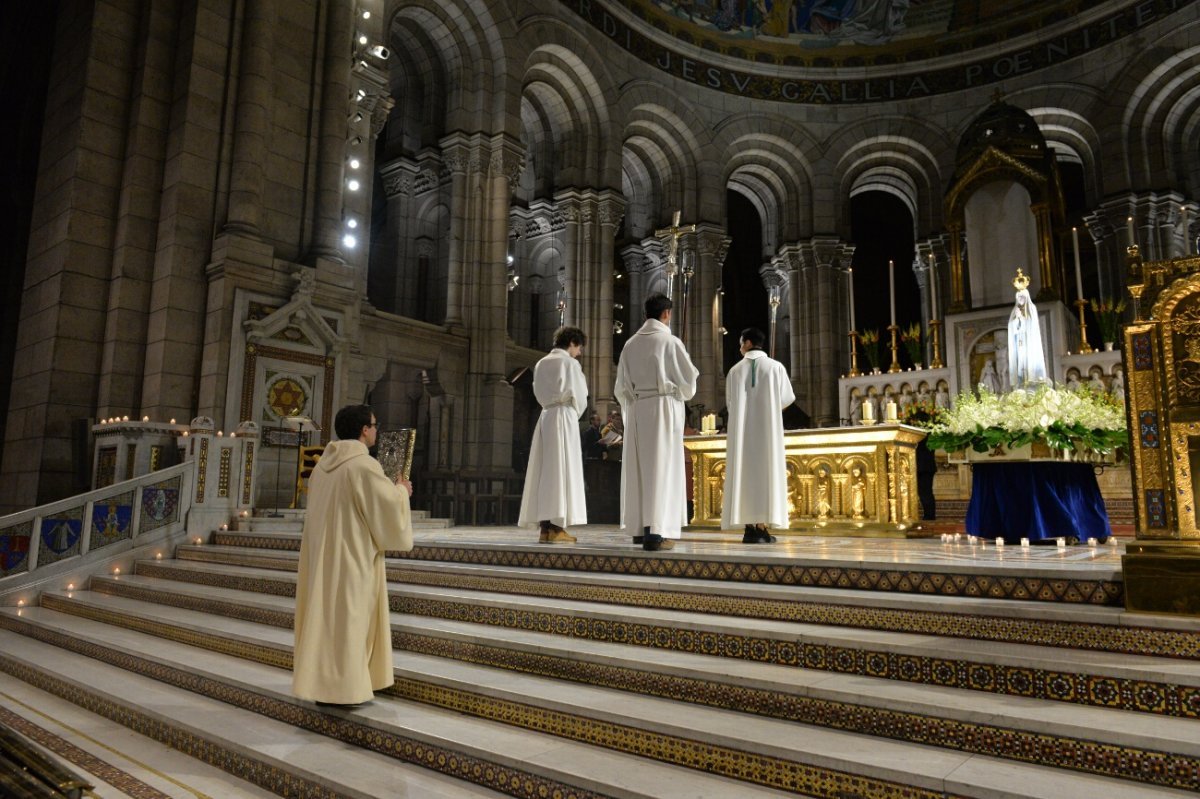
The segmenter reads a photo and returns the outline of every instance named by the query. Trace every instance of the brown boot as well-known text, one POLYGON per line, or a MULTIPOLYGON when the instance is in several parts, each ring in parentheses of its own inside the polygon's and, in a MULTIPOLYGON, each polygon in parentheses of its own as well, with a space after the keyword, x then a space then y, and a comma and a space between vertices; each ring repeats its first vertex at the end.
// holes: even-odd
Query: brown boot
POLYGON ((575 543, 577 540, 575 536, 571 535, 563 528, 551 524, 549 526, 548 539, 548 543, 575 543))

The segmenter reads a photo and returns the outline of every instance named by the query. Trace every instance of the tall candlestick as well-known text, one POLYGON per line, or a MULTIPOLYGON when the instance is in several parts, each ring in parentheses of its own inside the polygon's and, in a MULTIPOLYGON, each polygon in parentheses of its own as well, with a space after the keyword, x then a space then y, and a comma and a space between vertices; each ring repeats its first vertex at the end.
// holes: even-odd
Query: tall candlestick
POLYGON ((890 323, 893 327, 896 323, 895 302, 894 267, 894 262, 889 259, 889 284, 890 306, 890 323))
POLYGON ((937 291, 936 259, 934 253, 931 252, 929 256, 930 311, 930 318, 935 320, 938 316, 937 291))
POLYGON ((848 269, 849 295, 849 309, 850 331, 856 331, 855 300, 854 287, 853 268, 848 269))
POLYGON ((1184 255, 1190 255, 1189 226, 1189 213, 1187 205, 1181 206, 1181 219, 1184 247, 1184 255))
POLYGON ((1081 272, 1079 244, 1078 233, 1077 228, 1073 226, 1072 231, 1074 258, 1075 275, 1077 288, 1077 295, 1080 300, 1084 299, 1083 292, 1081 272))
POLYGON ((1129 245, 1132 246, 1136 244, 1134 233, 1134 221, 1132 216, 1127 217, 1127 233, 1129 241, 1129 245))

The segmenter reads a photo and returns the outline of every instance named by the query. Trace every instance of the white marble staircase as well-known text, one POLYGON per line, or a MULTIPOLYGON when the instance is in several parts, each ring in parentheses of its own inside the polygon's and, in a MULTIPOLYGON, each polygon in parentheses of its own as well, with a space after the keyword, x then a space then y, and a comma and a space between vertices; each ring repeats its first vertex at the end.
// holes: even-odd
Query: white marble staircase
POLYGON ((289 692, 298 521, 253 518, 243 531, 217 534, 210 543, 180 547, 174 559, 140 563, 134 574, 93 579, 88 591, 48 591, 39 607, 0 610, 0 671, 196 756, 264 789, 293 796, 752 797, 1045 797, 1049 799, 1187 796, 1200 790, 1200 631, 1191 621, 1140 623, 1117 608, 872 593, 831 588, 732 584, 656 576, 463 563, 451 528, 420 539, 446 553, 444 560, 395 559, 388 562, 397 686, 365 707, 349 712, 295 701, 289 692))

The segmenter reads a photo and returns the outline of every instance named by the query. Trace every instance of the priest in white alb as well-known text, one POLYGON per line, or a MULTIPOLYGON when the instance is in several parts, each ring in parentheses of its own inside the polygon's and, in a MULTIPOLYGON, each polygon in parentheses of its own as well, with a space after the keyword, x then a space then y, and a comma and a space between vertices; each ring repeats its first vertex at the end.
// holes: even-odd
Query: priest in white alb
POLYGON ((782 412, 794 402, 795 396, 785 367, 764 352, 765 335, 758 328, 747 328, 740 335, 740 348, 743 358, 727 374, 726 397, 728 414, 726 467, 722 508, 721 529, 744 527, 743 544, 775 543, 776 539, 767 529, 789 527, 787 478, 782 419, 782 412))
POLYGON ((553 349, 535 365, 533 373, 533 392, 542 409, 533 434, 518 522, 524 528, 540 527, 539 543, 573 543, 577 540, 565 528, 587 523, 579 421, 586 408, 588 394, 586 381, 578 360, 587 338, 578 327, 564 327, 556 332, 553 349))
POLYGON ((307 509, 302 535, 296 597, 293 692, 298 698, 326 704, 355 705, 372 699, 373 693, 394 683, 391 630, 384 560, 385 551, 409 551, 413 546, 410 506, 411 483, 403 479, 389 481, 378 461, 367 452, 376 441, 377 421, 369 406, 353 405, 342 408, 334 419, 338 440, 328 443, 310 478, 307 509))
POLYGON ((618 366, 614 395, 622 405, 625 428, 622 458, 622 528, 635 530, 635 539, 648 551, 673 548, 686 521, 686 502, 683 436, 686 402, 696 393, 698 371, 692 363, 683 342, 672 334, 670 328, 672 301, 663 294, 653 294, 645 302, 646 323, 624 344, 618 366))

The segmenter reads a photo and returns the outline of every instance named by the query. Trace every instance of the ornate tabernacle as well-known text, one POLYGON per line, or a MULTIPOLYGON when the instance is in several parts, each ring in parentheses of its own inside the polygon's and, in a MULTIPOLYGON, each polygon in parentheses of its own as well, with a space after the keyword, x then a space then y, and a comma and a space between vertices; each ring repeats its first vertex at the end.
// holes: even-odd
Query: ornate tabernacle
POLYGON ((1128 422, 1132 440, 1131 450, 1137 541, 1127 546, 1123 564, 1127 607, 1131 610, 1161 613, 1200 614, 1200 528, 1196 522, 1200 483, 1192 474, 1200 465, 1200 258, 1190 257, 1157 262, 1142 262, 1137 246, 1129 247, 1127 288, 1133 298, 1135 319, 1123 330, 1123 358, 1128 381, 1128 422))
MULTIPOLYGON (((800 533, 882 537, 919 537, 930 533, 913 529, 919 518, 915 458, 916 446, 925 438, 924 430, 899 424, 786 431, 784 435, 788 475, 790 530, 800 533)), ((726 441, 725 435, 687 436, 684 441, 692 461, 694 513, 691 525, 704 528, 719 528, 724 488, 726 441)))

